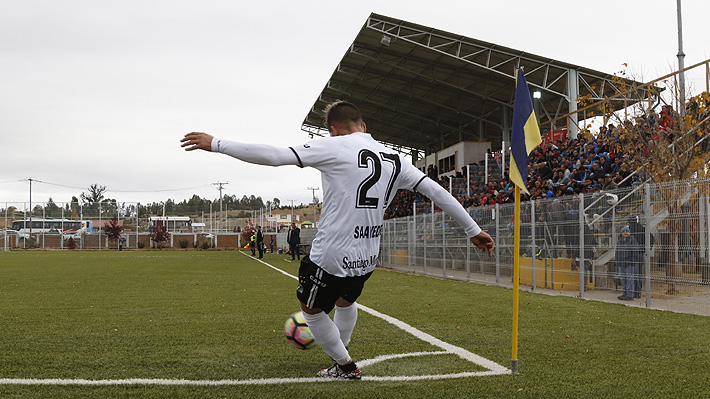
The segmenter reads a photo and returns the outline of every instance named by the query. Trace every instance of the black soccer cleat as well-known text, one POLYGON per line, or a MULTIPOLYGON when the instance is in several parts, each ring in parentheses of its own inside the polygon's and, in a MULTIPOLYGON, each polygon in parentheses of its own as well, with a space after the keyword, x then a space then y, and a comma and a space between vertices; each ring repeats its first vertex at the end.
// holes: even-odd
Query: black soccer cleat
POLYGON ((358 367, 354 363, 350 363, 355 370, 349 371, 343 370, 343 367, 336 363, 329 368, 323 369, 317 373, 317 376, 323 378, 341 379, 350 380, 360 380, 362 373, 358 367))

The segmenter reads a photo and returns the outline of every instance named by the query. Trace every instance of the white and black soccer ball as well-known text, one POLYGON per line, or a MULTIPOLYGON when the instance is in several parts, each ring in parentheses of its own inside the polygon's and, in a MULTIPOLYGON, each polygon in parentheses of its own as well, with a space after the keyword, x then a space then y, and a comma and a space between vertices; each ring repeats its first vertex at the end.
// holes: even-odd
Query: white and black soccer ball
POLYGON ((286 340, 298 348, 304 350, 313 346, 314 342, 311 332, 301 311, 298 311, 290 316, 285 323, 284 331, 286 340))

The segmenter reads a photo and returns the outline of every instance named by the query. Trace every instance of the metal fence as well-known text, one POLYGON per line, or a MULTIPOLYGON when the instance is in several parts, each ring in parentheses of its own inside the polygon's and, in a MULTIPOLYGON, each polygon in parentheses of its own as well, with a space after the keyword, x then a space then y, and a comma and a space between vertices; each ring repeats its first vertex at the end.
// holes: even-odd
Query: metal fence
MULTIPOLYGON (((521 284, 535 291, 551 290, 585 298, 615 301, 621 290, 622 277, 616 263, 616 251, 622 227, 628 225, 639 246, 641 256, 633 274, 638 297, 634 303, 650 307, 710 314, 710 178, 638 186, 627 189, 581 195, 572 195, 523 203, 521 207, 521 284)), ((380 265, 415 273, 506 286, 512 285, 514 251, 513 232, 514 204, 501 204, 468 208, 469 214, 497 241, 493 257, 480 253, 464 236, 461 227, 430 202, 417 197, 413 216, 384 221, 380 265)), ((106 206, 85 207, 78 203, 6 203, 0 203, 0 249, 37 247, 42 248, 67 248, 67 235, 51 231, 35 232, 26 240, 10 229, 14 221, 27 220, 31 207, 35 218, 70 220, 96 220, 99 224, 116 216, 124 225, 125 248, 146 248, 152 246, 149 236, 150 219, 140 213, 140 205, 123 203, 106 206)), ((213 247, 239 247, 240 234, 232 234, 229 224, 205 214, 205 231, 172 231, 171 247, 201 247, 206 240, 213 247)), ((84 233, 78 240, 77 247, 87 249, 115 248, 118 243, 109 241, 101 231, 84 233)), ((302 234, 305 253, 312 238, 307 229, 302 234)), ((463 197, 462 185, 452 178, 452 191, 458 187, 459 197, 463 197)), ((280 233, 275 235, 278 247, 284 247, 280 233)))
MULTIPOLYGON (((110 240, 103 230, 106 224, 115 217, 123 228, 121 245, 126 249, 139 249, 156 247, 156 243, 151 240, 151 215, 147 215, 145 208, 138 203, 129 202, 107 203, 88 205, 81 202, 0 202, 0 250, 27 249, 70 249, 69 239, 74 239, 75 249, 97 249, 118 248, 119 244, 118 240, 110 240), (11 229, 14 222, 29 226, 32 220, 36 223, 31 232, 26 229, 19 231, 11 229), (81 231, 75 232, 76 222, 84 223, 81 231)), ((245 242, 238 229, 235 219, 225 217, 224 213, 215 210, 200 217, 191 217, 192 226, 183 226, 171 221, 165 223, 170 236, 169 240, 159 245, 168 248, 241 248, 245 242)), ((264 225, 265 242, 270 244, 270 237, 274 237, 274 249, 288 250, 286 229, 278 233, 273 222, 258 222, 264 225)), ((308 253, 317 229, 303 228, 301 232, 301 253, 308 253)))
MULTIPOLYGON (((120 243, 116 240, 109 240, 103 230, 107 222, 115 218, 123 227, 122 240, 123 248, 139 249, 152 247, 156 244, 151 241, 150 235, 152 227, 150 217, 138 203, 99 203, 88 205, 78 202, 57 203, 51 202, 0 202, 0 250, 20 248, 62 249, 69 248, 69 239, 79 249, 94 249, 117 248, 120 243), (21 231, 11 229, 15 221, 27 227, 21 231), (76 222, 81 222, 80 231, 76 231, 76 222)), ((214 247, 240 247, 241 235, 233 231, 236 226, 230 225, 230 220, 224 217, 217 211, 195 220, 202 222, 202 227, 177 226, 173 223, 166 223, 168 231, 171 235, 170 240, 161 245, 167 247, 183 248, 214 247)))
MULTIPOLYGON (((624 277, 634 280, 635 305, 705 314, 710 314, 710 202, 710 179, 696 179, 688 181, 641 185, 619 190, 525 202, 521 205, 520 283, 533 291, 551 290, 585 298, 618 301, 624 277), (638 246, 639 259, 631 276, 623 275, 616 264, 617 248, 623 226, 628 226, 638 246)), ((502 204, 467 209, 471 215, 496 241, 494 256, 484 255, 465 238, 459 225, 430 203, 421 201, 414 207, 416 215, 385 221, 380 265, 405 271, 468 281, 511 286, 514 260, 513 222, 514 204, 502 204)))

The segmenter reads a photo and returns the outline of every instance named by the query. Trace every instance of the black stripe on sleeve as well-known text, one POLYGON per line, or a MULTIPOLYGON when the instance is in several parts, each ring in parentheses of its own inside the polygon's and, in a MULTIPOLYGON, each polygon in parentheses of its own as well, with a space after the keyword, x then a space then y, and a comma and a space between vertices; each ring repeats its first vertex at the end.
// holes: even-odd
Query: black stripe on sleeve
POLYGON ((298 167, 302 168, 304 167, 300 158, 298 154, 293 147, 289 147, 292 151, 296 157, 298 161, 298 167))
POLYGON ((417 192, 417 188, 420 183, 426 178, 427 178, 427 176, 423 176, 414 186, 412 190, 412 191, 417 192))

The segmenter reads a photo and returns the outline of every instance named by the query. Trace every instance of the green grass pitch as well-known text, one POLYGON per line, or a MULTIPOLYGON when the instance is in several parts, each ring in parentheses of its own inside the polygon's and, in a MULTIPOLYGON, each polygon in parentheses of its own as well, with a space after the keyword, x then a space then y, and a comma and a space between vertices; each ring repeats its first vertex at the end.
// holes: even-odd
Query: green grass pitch
MULTIPOLYGON (((0 379, 65 379, 110 380, 140 379, 231 380, 311 378, 331 361, 318 347, 303 352, 286 343, 282 328, 287 317, 299 308, 295 295, 296 281, 236 251, 17 251, 0 253, 0 379)), ((112 386, 38 385, 0 384, 0 398, 137 398, 460 398, 567 398, 708 397, 710 361, 710 320, 706 317, 634 308, 563 297, 552 297, 520 292, 520 376, 502 375, 421 381, 382 381, 306 382, 263 385, 207 386, 116 385, 112 386)), ((367 284, 360 303, 398 319, 430 335, 509 368, 511 355, 512 291, 506 289, 377 270, 367 284)), ((365 360, 384 355, 441 350, 380 319, 362 311, 350 347, 355 360, 365 360)), ((395 359, 363 367, 364 376, 410 376, 481 371, 485 370, 452 354, 395 359)), ((296 274, 298 265, 287 257, 268 253, 265 261, 290 274, 296 274)))

